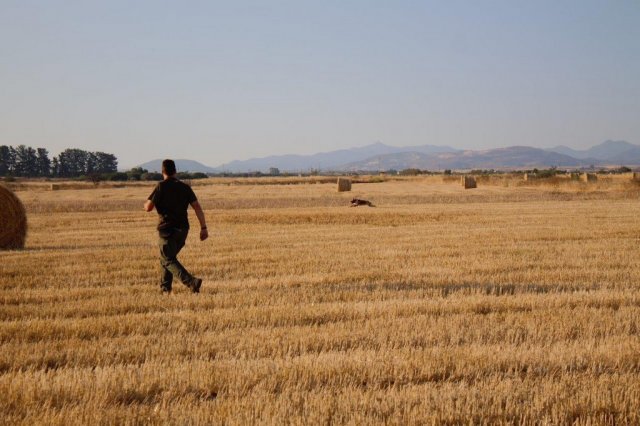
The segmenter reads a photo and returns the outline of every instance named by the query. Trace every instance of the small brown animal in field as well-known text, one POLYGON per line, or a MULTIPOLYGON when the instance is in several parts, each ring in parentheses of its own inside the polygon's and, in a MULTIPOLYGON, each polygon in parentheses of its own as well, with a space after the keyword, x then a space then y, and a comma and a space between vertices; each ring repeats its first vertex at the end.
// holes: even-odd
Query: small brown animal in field
POLYGON ((362 205, 366 205, 370 207, 375 207, 370 201, 355 198, 351 200, 351 207, 357 207, 362 205))

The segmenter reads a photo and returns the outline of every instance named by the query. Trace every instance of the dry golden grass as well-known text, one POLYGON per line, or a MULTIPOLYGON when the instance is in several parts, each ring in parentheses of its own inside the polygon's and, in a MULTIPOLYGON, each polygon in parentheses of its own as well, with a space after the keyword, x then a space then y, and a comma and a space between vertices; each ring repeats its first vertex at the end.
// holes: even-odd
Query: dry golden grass
POLYGON ((55 191, 25 184, 18 193, 28 210, 30 231, 25 250, 0 253, 0 416, 6 424, 325 424, 329 423, 450 424, 470 423, 527 424, 637 424, 640 420, 640 330, 639 185, 624 177, 601 178, 594 184, 564 180, 524 182, 522 177, 480 178, 473 192, 435 176, 354 184, 351 193, 335 193, 335 179, 329 183, 274 180, 242 185, 212 178, 194 187, 206 211, 211 237, 201 244, 193 231, 180 259, 205 281, 201 295, 193 295, 177 283, 171 297, 159 295, 154 214, 145 214, 141 207, 153 184, 140 184, 124 188, 70 189, 55 191), (369 199, 379 207, 348 208, 353 196, 369 199))

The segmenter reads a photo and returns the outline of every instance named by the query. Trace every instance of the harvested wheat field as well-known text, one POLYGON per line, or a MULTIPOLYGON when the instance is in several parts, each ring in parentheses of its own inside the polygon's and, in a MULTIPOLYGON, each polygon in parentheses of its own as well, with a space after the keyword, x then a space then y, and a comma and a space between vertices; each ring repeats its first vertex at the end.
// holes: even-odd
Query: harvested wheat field
MULTIPOLYGON (((526 182, 517 177, 478 178, 478 188, 467 192, 458 181, 435 176, 396 180, 370 179, 368 184, 354 180, 351 192, 336 193, 335 181, 293 180, 264 181, 218 180, 194 181, 194 188, 206 213, 211 238, 201 243, 193 230, 180 257, 189 270, 205 279, 201 294, 193 295, 176 282, 172 296, 160 295, 155 226, 157 215, 141 211, 153 184, 50 190, 50 185, 26 182, 14 188, 28 211, 29 233, 24 250, 0 252, 0 416, 5 424, 458 424, 638 424, 640 420, 640 185, 627 177, 605 178, 589 183, 564 179, 526 182), (377 207, 348 208, 353 196, 372 201, 377 207)), ((191 225, 198 224, 191 210, 191 225)))

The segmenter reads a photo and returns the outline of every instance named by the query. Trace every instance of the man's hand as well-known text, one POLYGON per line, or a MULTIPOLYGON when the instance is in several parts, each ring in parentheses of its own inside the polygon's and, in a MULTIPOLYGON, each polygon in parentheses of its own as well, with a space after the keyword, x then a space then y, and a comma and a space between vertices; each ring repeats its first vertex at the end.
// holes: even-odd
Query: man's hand
POLYGON ((150 200, 146 200, 145 204, 144 205, 144 210, 147 212, 151 212, 155 206, 154 207, 154 203, 150 200))
POLYGON ((206 223, 204 213, 198 201, 197 200, 190 204, 195 212, 201 227, 200 236, 200 240, 203 241, 208 238, 208 232, 206 227, 206 223))

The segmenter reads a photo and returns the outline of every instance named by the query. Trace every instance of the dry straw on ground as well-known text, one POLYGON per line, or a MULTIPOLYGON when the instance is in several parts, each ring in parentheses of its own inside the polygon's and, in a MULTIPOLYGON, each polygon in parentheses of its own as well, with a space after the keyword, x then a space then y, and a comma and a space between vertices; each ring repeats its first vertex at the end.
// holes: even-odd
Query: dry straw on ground
POLYGON ((27 228, 27 224, 25 208, 19 198, 9 189, 0 184, 0 249, 19 249, 24 247, 27 228))
POLYGON ((346 178, 338 178, 337 185, 338 183, 338 192, 344 192, 351 191, 351 180, 346 178))
MULTIPOLYGON (((196 194, 204 209, 212 236, 202 243, 192 231, 179 259, 206 282, 197 296, 175 282, 172 296, 159 295, 155 214, 144 214, 140 207, 153 188, 154 182, 127 183, 127 188, 100 187, 90 190, 47 191, 43 183, 24 183, 18 193, 29 214, 29 250, 0 253, 0 418, 3 424, 195 424, 503 424, 640 425, 640 259, 636 254, 640 224, 640 185, 629 183, 630 176, 600 176, 597 184, 545 179, 523 185, 522 176, 479 176, 477 191, 460 190, 460 175, 444 184, 442 176, 396 177, 380 183, 357 183, 355 196, 376 199, 377 209, 347 209, 345 194, 336 193, 336 179, 320 184, 281 184, 269 178, 229 186, 230 178, 194 181, 196 194)), ((198 222, 190 208, 192 226, 198 222)))

